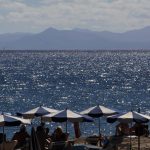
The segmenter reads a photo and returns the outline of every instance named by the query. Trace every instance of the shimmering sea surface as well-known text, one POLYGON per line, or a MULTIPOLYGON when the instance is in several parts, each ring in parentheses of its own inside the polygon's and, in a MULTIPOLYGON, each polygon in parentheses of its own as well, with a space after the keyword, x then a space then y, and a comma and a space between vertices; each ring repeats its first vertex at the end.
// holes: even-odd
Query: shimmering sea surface
MULTIPOLYGON (((87 108, 98 104, 121 111, 136 110, 140 108, 142 113, 143 112, 150 114, 150 51, 0 51, 0 111, 5 112, 9 112, 13 114, 31 109, 41 105, 61 110, 62 109, 68 108, 79 112, 87 108)), ((81 126, 82 134, 85 135, 94 134, 98 133, 98 121, 96 118, 94 123, 82 123, 81 126)), ((107 124, 104 118, 101 121, 101 132, 104 134, 113 134, 115 125, 107 124)), ((61 125, 65 128, 65 124, 51 123, 47 124, 50 129, 51 133, 56 126, 57 125, 61 125)), ((5 132, 7 132, 8 137, 11 137, 13 132, 19 128, 5 128, 5 132)), ((68 130, 73 137, 73 128, 71 124, 68 124, 68 130)), ((37 125, 37 120, 33 124, 37 125)))

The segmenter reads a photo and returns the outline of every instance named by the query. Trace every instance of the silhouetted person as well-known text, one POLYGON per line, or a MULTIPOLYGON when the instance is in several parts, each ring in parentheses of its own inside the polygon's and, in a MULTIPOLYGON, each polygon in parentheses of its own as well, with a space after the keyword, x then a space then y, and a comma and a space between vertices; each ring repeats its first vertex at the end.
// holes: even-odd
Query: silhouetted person
POLYGON ((17 140, 18 141, 16 147, 17 148, 25 146, 26 143, 28 138, 30 138, 30 135, 27 133, 26 128, 23 124, 20 128, 20 131, 15 133, 12 139, 13 140, 17 140))
POLYGON ((45 150, 46 148, 46 146, 47 148, 50 143, 50 139, 48 139, 48 134, 46 132, 46 128, 44 128, 44 124, 39 126, 38 125, 36 132, 39 143, 40 144, 41 150, 45 150))
POLYGON ((128 124, 126 123, 119 123, 116 127, 116 135, 118 136, 129 135, 130 133, 130 129, 128 124))
POLYGON ((56 142, 59 141, 67 141, 68 137, 69 136, 64 133, 63 132, 61 127, 57 127, 51 137, 52 141, 56 142))

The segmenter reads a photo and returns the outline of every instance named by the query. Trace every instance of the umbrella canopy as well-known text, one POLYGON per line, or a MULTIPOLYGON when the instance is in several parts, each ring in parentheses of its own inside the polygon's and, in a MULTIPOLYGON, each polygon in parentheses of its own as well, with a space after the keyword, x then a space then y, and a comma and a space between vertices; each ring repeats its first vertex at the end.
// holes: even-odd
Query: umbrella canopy
MULTIPOLYGON (((3 112, 0 116, 0 126, 3 127, 3 140, 4 142, 5 137, 4 139, 4 127, 7 126, 19 126, 21 124, 31 124, 30 120, 24 119, 14 116, 9 115, 7 114, 3 114, 3 112)), ((3 150, 4 148, 4 144, 3 146, 4 143, 3 141, 2 147, 3 150)))
MULTIPOLYGON (((130 123, 135 122, 139 124, 141 123, 145 123, 149 122, 150 118, 149 116, 145 115, 142 114, 134 111, 130 111, 124 114, 118 115, 109 116, 107 119, 107 122, 112 123, 116 121, 118 121, 124 123, 130 123)), ((138 150, 140 150, 140 134, 138 137, 138 150)), ((130 150, 132 146, 131 145, 131 136, 130 139, 130 150)))
POLYGON ((82 115, 78 113, 72 111, 68 109, 64 109, 66 110, 59 111, 59 112, 46 115, 45 114, 42 118, 42 120, 47 121, 60 122, 64 122, 68 121, 73 122, 93 122, 93 119, 90 117, 86 115, 82 115))
POLYGON ((101 134, 100 131, 101 133, 100 128, 101 128, 100 125, 100 117, 105 116, 116 114, 118 113, 115 111, 100 105, 96 105, 98 106, 91 107, 81 112, 81 114, 89 115, 90 116, 94 118, 99 118, 99 135, 101 134))
POLYGON ((35 117, 39 117, 47 114, 52 113, 58 112, 58 110, 45 107, 41 106, 39 107, 38 107, 23 113, 17 113, 18 116, 23 116, 25 118, 31 119, 35 117))
POLYGON ((1 114, 0 117, 0 126, 19 126, 21 124, 31 124, 30 120, 25 119, 14 116, 9 115, 5 114, 1 114))
POLYGON ((107 122, 112 123, 116 121, 122 122, 125 123, 130 123, 134 122, 139 123, 145 123, 149 122, 150 118, 149 116, 145 115, 142 114, 134 111, 130 111, 126 113, 120 115, 119 113, 119 115, 115 115, 107 117, 107 122))
POLYGON ((96 118, 104 116, 112 115, 118 113, 115 111, 100 105, 96 105, 98 106, 91 107, 81 112, 81 114, 85 114, 90 116, 96 118))

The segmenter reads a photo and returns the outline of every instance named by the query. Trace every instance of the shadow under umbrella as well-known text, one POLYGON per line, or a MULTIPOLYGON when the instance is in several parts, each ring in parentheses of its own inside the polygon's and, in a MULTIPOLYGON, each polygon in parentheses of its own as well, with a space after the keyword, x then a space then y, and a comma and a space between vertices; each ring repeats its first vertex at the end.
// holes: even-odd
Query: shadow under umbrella
POLYGON ((118 112, 113 110, 100 105, 96 105, 98 106, 91 107, 79 113, 86 115, 87 115, 94 118, 99 118, 99 135, 101 135, 101 130, 100 132, 101 128, 101 124, 100 117, 112 115, 119 113, 118 112))
MULTIPOLYGON (((107 117, 107 122, 109 123, 113 123, 117 121, 123 123, 128 123, 132 124, 130 123, 134 122, 136 123, 140 126, 141 123, 145 123, 149 122, 150 118, 149 116, 145 115, 142 114, 134 111, 130 111, 128 112, 123 114, 115 115, 107 117)), ((140 134, 138 133, 138 150, 140 150, 140 134)), ((131 131, 130 134, 130 149, 132 149, 131 136, 131 131)), ((138 132, 139 132, 139 126, 138 128, 138 132)))
POLYGON ((26 119, 32 119, 36 117, 40 117, 40 118, 44 115, 52 113, 54 113, 58 112, 58 110, 50 108, 44 107, 45 106, 41 106, 37 107, 28 111, 24 112, 17 112, 17 115, 22 117, 26 119))
POLYGON ((54 113, 46 115, 45 114, 42 118, 42 121, 46 121, 51 122, 51 121, 56 122, 66 122, 66 134, 67 132, 67 125, 68 121, 73 123, 80 122, 93 122, 93 119, 90 117, 86 115, 83 115, 79 113, 72 111, 68 109, 67 109, 54 113))
POLYGON ((25 119, 10 115, 11 114, 6 114, 2 113, 0 116, 0 126, 3 127, 3 139, 2 148, 1 149, 3 150, 4 149, 4 145, 5 139, 4 141, 5 136, 4 138, 5 132, 5 127, 4 129, 5 126, 9 127, 18 126, 22 124, 31 124, 31 121, 29 119, 25 119))

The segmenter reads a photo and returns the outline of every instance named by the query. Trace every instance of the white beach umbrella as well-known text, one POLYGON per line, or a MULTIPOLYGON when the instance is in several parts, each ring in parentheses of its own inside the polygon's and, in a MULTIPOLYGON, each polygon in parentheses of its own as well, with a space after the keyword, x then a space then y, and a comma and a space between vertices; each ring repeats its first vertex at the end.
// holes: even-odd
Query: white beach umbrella
POLYGON ((100 133, 100 117, 105 116, 116 114, 117 114, 117 112, 113 110, 100 105, 96 105, 98 106, 91 107, 81 112, 81 114, 89 115, 90 116, 94 118, 99 118, 99 135, 100 133))
POLYGON ((23 113, 17 113, 18 116, 23 116, 23 118, 30 119, 34 118, 35 117, 40 117, 47 114, 51 113, 58 112, 58 110, 45 107, 41 106, 39 107, 38 107, 23 113))
MULTIPOLYGON (((3 141, 4 139, 4 127, 7 126, 19 126, 21 124, 31 124, 31 121, 26 119, 21 118, 14 116, 6 114, 1 114, 0 117, 0 126, 3 127, 3 141)), ((2 149, 4 148, 2 144, 2 148, 3 147, 2 149)))
POLYGON ((31 124, 31 121, 26 119, 21 118, 14 116, 5 114, 1 114, 0 117, 0 126, 19 126, 21 124, 31 124))
POLYGON ((113 110, 100 105, 96 105, 98 106, 91 107, 81 112, 81 114, 85 114, 90 116, 94 118, 99 118, 97 117, 112 115, 117 113, 117 112, 113 110))
POLYGON ((86 115, 82 115, 76 112, 74 112, 68 109, 67 109, 54 113, 46 115, 45 114, 42 118, 42 120, 47 121, 60 122, 64 122, 68 121, 73 122, 92 122, 93 120, 92 118, 86 115))
MULTIPOLYGON (((118 121, 124 123, 130 123, 135 122, 140 124, 141 123, 145 123, 149 122, 150 118, 150 116, 145 115, 134 111, 129 111, 129 112, 119 115, 115 115, 107 117, 107 122, 112 123, 116 121, 118 121)), ((140 134, 138 137, 138 149, 140 150, 140 134)), ((130 139, 130 149, 131 147, 131 137, 130 139)))
POLYGON ((42 118, 43 121, 47 121, 60 122, 66 122, 66 132, 67 130, 67 121, 74 122, 93 122, 93 119, 91 117, 84 115, 82 115, 78 113, 72 111, 68 109, 64 109, 66 110, 59 111, 59 112, 46 115, 45 114, 42 118))
POLYGON ((107 122, 112 123, 116 121, 122 122, 125 123, 130 123, 134 122, 139 123, 145 123, 149 122, 150 118, 149 116, 142 114, 134 111, 130 111, 128 112, 123 114, 115 115, 107 117, 107 122))

